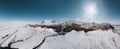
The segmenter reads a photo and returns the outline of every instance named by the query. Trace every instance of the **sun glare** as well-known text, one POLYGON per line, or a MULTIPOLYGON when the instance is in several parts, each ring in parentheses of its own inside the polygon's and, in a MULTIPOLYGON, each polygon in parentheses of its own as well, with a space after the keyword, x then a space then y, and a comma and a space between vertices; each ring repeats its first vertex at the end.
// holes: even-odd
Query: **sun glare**
POLYGON ((96 4, 95 3, 92 3, 88 4, 85 8, 85 16, 90 19, 93 19, 95 16, 97 12, 96 4))

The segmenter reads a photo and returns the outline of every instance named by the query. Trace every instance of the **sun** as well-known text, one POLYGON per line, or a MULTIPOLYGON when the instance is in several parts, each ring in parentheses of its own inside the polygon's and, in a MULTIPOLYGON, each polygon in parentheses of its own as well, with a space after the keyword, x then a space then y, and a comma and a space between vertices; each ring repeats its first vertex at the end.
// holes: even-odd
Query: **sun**
POLYGON ((94 18, 97 13, 97 8, 95 3, 89 3, 89 4, 85 6, 85 16, 90 19, 94 18))

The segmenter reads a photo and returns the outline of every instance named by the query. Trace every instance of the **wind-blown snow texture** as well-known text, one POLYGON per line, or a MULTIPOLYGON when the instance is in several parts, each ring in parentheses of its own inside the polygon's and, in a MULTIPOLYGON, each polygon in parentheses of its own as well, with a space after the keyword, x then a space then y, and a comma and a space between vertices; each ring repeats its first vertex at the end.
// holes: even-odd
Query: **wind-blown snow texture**
MULTIPOLYGON (((54 29, 48 28, 43 28, 39 27, 35 28, 29 26, 25 24, 26 25, 21 24, 23 25, 13 24, 3 24, 5 25, 0 25, 0 47, 8 47, 10 46, 12 48, 27 49, 37 49, 35 48, 42 49, 120 49, 120 35, 116 33, 112 33, 114 32, 110 29, 106 31, 100 30, 90 31, 86 33, 84 31, 80 31, 78 32, 73 30, 70 32, 64 35, 56 35, 58 33, 53 30, 54 29), (39 45, 42 41, 43 43, 40 45, 39 45), (56 36, 49 36, 51 35, 55 35, 56 36), (13 44, 10 44, 11 43, 13 44)), ((120 28, 120 27, 117 27, 115 26, 116 29, 119 34, 120 32, 119 32, 120 30, 119 28, 120 28)))

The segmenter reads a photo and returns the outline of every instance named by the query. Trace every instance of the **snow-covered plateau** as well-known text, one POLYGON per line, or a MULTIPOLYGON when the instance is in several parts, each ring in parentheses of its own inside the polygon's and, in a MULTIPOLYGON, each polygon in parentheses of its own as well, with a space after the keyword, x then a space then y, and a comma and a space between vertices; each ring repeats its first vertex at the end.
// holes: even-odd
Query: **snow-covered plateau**
MULTIPOLYGON (((102 28, 107 26, 110 27, 105 23, 100 24, 92 23, 74 22, 75 23, 77 23, 75 24, 74 25, 73 22, 68 22, 70 23, 66 22, 65 23, 63 22, 58 23, 54 22, 46 22, 48 23, 43 22, 43 23, 40 24, 42 25, 38 25, 37 23, 37 27, 35 24, 1 24, 0 27, 0 49, 120 49, 120 25, 113 25, 114 28, 110 29, 112 28, 107 28, 106 30, 102 28), (62 29, 66 28, 65 29, 69 29, 69 27, 67 28, 65 27, 67 26, 71 26, 72 30, 68 32, 67 30, 64 31, 64 30, 57 31, 56 32, 56 28, 50 27, 48 26, 62 26, 62 28, 62 29), (91 29, 91 28, 94 30, 90 30, 86 32, 84 29, 91 29), (78 25, 75 25, 78 24, 82 25, 77 27, 82 27, 80 28, 75 27, 78 25), (60 34, 58 33, 62 33, 63 32, 66 34, 60 34), (40 26, 43 25, 43 27, 40 26), (31 26, 32 25, 34 26, 31 26), (113 30, 114 29, 116 30, 113 30)), ((57 28, 57 29, 61 29, 61 28, 57 28)))

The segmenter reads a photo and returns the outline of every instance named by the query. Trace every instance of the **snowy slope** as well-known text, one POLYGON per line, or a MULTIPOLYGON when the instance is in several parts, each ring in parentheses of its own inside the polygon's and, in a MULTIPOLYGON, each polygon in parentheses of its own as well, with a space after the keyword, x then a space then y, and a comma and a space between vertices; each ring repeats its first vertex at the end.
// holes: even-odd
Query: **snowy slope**
MULTIPOLYGON (((8 45, 12 42, 14 42, 10 45, 12 48, 27 49, 32 49, 39 45, 42 41, 43 42, 40 46, 36 48, 41 49, 120 49, 120 35, 116 33, 112 33, 114 32, 110 29, 108 31, 104 31, 100 30, 90 31, 87 33, 83 32, 85 31, 80 31, 78 32, 74 31, 74 30, 64 35, 50 36, 51 35, 55 35, 58 33, 53 30, 54 29, 48 28, 43 28, 39 27, 35 28, 29 26, 25 24, 24 25, 22 24, 23 25, 13 24, 2 24, 4 25, 0 25, 0 47, 8 47, 8 45), (45 39, 44 43, 43 41, 45 39), (48 38, 45 38, 46 37, 48 38)), ((54 24, 56 24, 55 22, 54 24)), ((59 24, 58 22, 57 24, 59 24)))
POLYGON ((64 36, 51 37, 47 38, 47 39, 44 45, 40 48, 38 49, 119 49, 120 48, 120 44, 119 40, 120 42, 120 37, 116 34, 111 31, 112 30, 107 31, 95 30, 97 31, 92 31, 87 33, 87 34, 81 31, 82 32, 79 32, 73 31, 69 33, 64 36))

